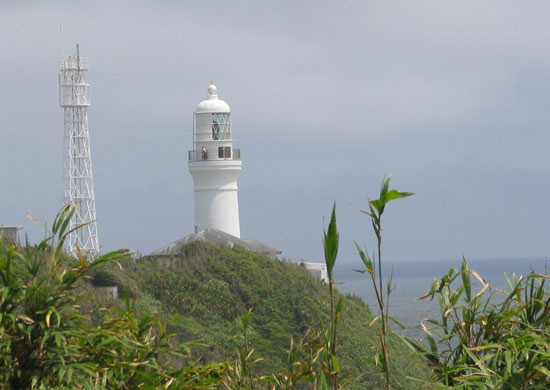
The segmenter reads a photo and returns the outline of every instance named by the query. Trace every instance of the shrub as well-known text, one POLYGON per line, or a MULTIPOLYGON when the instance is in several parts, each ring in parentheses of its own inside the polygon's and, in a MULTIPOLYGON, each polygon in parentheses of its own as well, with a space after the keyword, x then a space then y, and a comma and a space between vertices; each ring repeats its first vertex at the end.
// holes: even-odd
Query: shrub
POLYGON ((423 354, 433 369, 441 388, 458 389, 550 389, 550 295, 545 282, 550 276, 533 272, 526 276, 509 278, 510 291, 492 291, 489 284, 476 271, 469 269, 465 258, 459 271, 453 268, 439 280, 435 280, 430 290, 423 298, 438 298, 442 318, 429 320, 430 327, 424 326, 427 345, 419 340, 409 339, 410 345, 423 354))
POLYGON ((61 251, 66 235, 65 230, 75 210, 67 205, 53 223, 51 239, 44 240, 35 248, 27 247, 22 251, 18 251, 15 246, 6 247, 0 240, 0 386, 4 389, 133 389, 137 388, 148 389, 163 387, 174 389, 207 387, 218 381, 223 367, 219 362, 203 366, 189 365, 180 369, 166 368, 162 362, 168 355, 185 355, 185 348, 173 349, 169 342, 171 336, 167 331, 167 324, 151 313, 137 319, 128 301, 126 310, 110 310, 97 327, 84 326, 83 316, 77 312, 74 290, 88 273, 99 264, 125 257, 127 252, 123 250, 107 254, 89 263, 80 254, 78 259, 63 256, 61 251))

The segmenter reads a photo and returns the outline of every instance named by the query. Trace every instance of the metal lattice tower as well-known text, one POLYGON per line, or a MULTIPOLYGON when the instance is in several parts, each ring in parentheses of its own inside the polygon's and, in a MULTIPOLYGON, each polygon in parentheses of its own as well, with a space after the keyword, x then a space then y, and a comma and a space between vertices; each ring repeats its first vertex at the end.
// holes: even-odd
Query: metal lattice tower
POLYGON ((66 249, 72 254, 76 256, 78 247, 87 259, 98 258, 99 252, 94 191, 87 110, 90 105, 89 92, 90 85, 84 81, 84 74, 89 68, 88 58, 80 57, 78 44, 75 56, 66 58, 62 57, 60 61, 59 90, 60 105, 64 112, 63 204, 73 203, 76 207, 76 212, 71 220, 69 230, 80 225, 85 225, 70 234, 66 242, 66 249))

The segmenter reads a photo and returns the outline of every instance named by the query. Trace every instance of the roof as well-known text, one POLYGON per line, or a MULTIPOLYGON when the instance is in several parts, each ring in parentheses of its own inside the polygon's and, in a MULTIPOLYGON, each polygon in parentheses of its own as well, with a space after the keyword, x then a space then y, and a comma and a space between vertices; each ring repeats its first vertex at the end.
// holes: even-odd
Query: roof
POLYGON ((192 242, 206 242, 225 245, 231 248, 238 246, 248 250, 270 256, 274 256, 283 252, 254 240, 244 240, 215 228, 208 228, 198 233, 189 235, 179 239, 151 253, 149 256, 174 256, 179 254, 183 246, 192 242))
POLYGON ((230 113, 231 111, 229 105, 224 101, 218 98, 217 92, 217 88, 212 84, 208 88, 208 95, 207 99, 200 102, 197 106, 195 110, 195 114, 208 113, 230 113))

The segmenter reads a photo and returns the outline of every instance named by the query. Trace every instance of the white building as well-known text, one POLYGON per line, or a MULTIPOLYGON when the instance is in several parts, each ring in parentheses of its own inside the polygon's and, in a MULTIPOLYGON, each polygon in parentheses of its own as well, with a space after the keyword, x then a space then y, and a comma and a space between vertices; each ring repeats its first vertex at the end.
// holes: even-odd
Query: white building
POLYGON ((319 279, 327 283, 329 282, 329 280, 327 268, 325 263, 304 262, 302 259, 299 265, 305 268, 310 274, 319 279))
POLYGON ((188 167, 194 183, 194 232, 197 233, 209 228, 215 228, 240 238, 240 230, 238 200, 238 188, 237 179, 242 167, 239 148, 234 150, 231 127, 231 113, 229 105, 223 100, 218 99, 217 89, 212 83, 208 88, 208 95, 207 99, 199 103, 194 113, 193 149, 189 153, 188 167))
POLYGON ((22 226, 9 226, 1 225, 0 228, 0 239, 4 239, 3 240, 11 245, 12 244, 19 245, 19 241, 17 233, 17 231, 23 228, 22 226))

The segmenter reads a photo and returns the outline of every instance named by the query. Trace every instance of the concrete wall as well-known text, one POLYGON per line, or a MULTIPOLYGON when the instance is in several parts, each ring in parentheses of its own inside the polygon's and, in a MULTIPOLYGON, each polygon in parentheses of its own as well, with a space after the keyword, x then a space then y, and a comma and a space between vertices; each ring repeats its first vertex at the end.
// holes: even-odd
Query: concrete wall
POLYGON ((17 233, 19 229, 19 227, 11 226, 0 226, 0 236, 2 236, 5 242, 8 242, 12 244, 19 244, 17 233))

